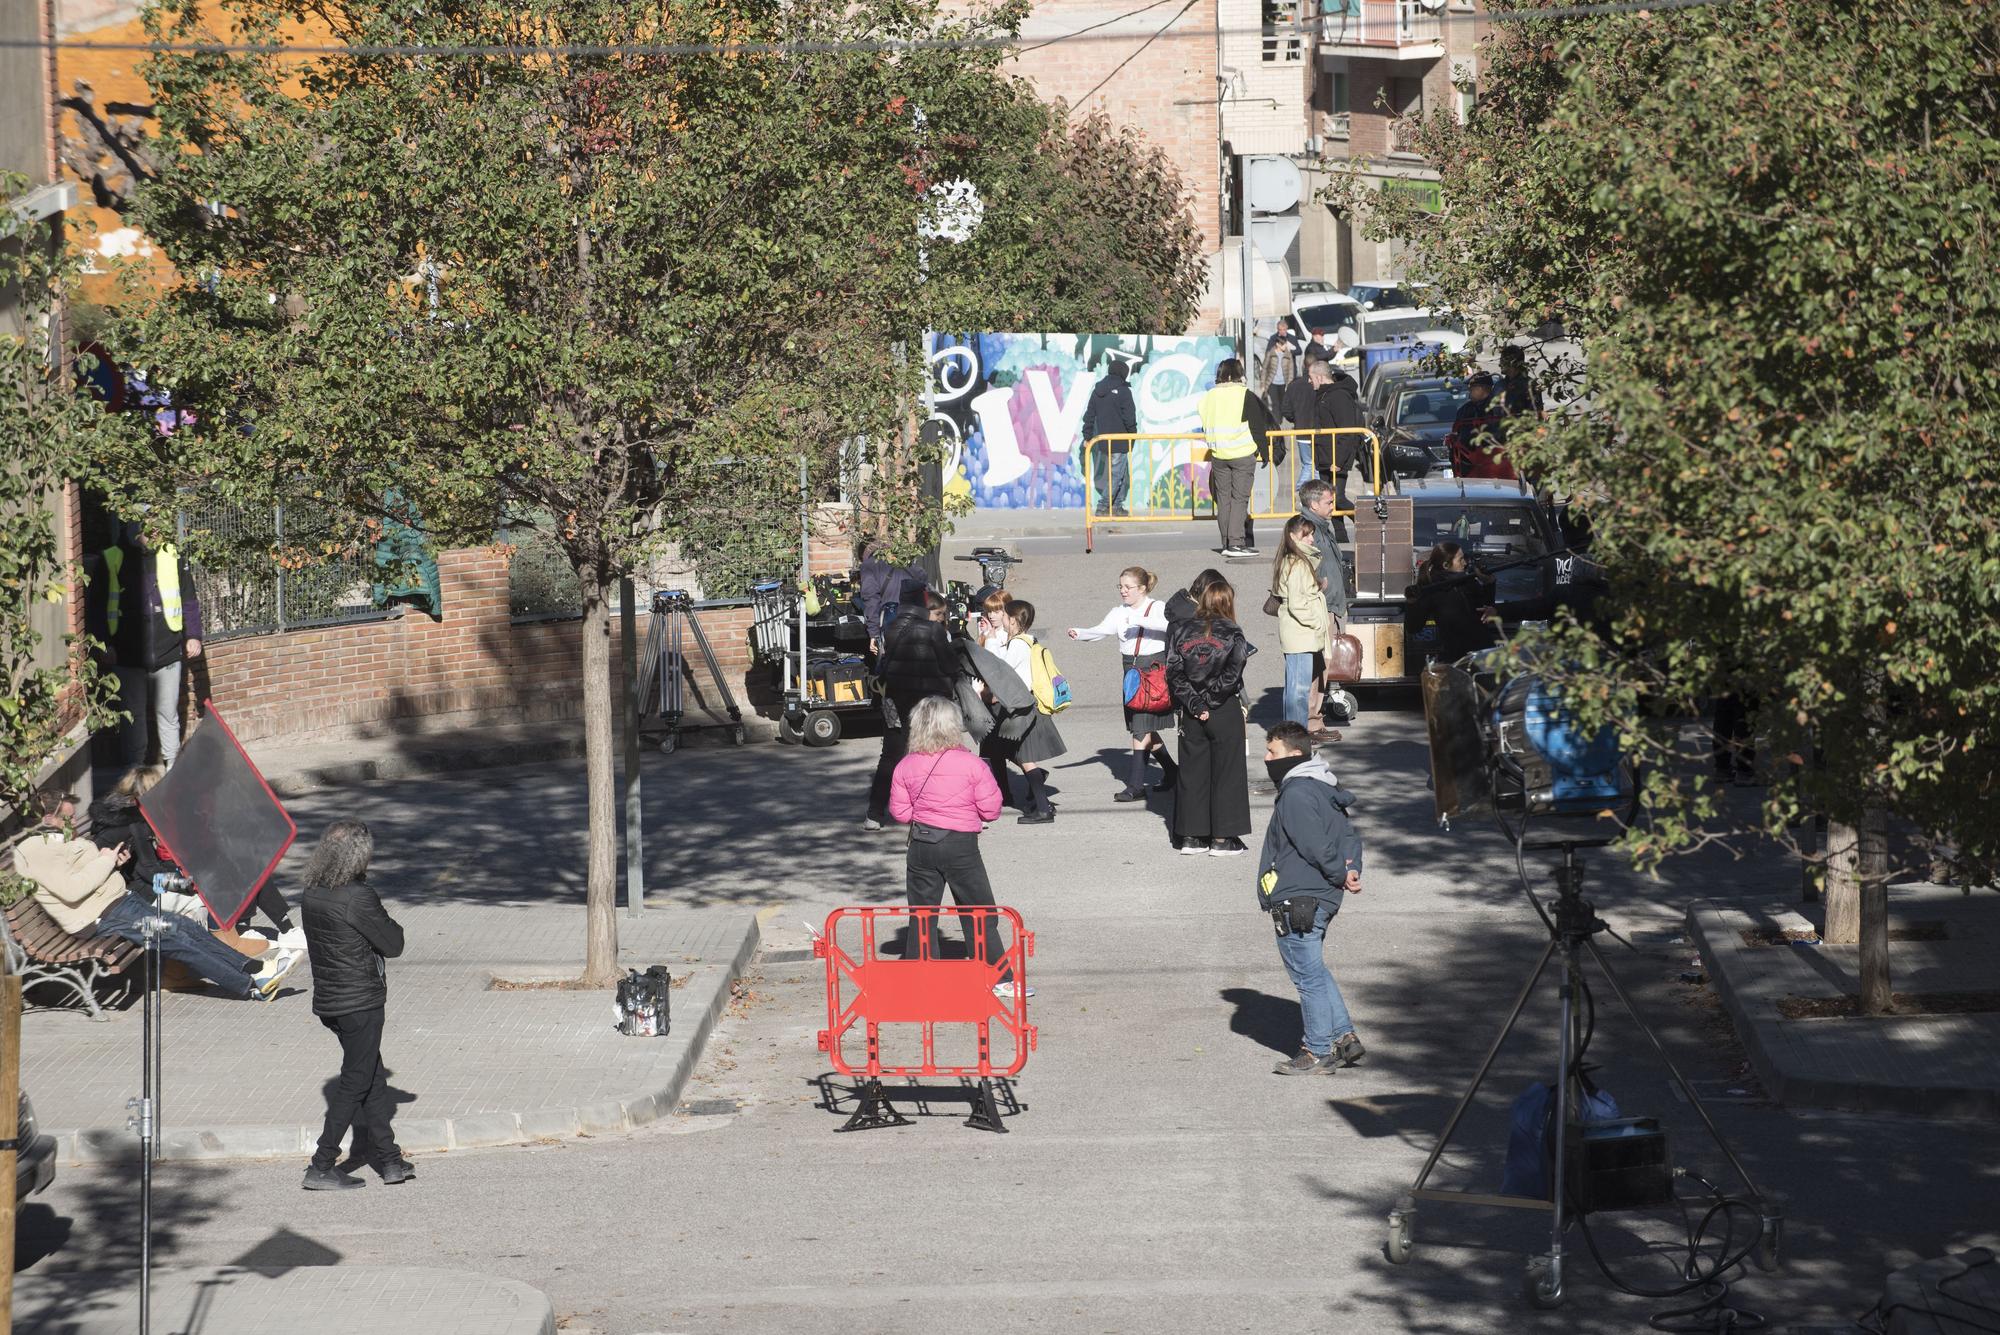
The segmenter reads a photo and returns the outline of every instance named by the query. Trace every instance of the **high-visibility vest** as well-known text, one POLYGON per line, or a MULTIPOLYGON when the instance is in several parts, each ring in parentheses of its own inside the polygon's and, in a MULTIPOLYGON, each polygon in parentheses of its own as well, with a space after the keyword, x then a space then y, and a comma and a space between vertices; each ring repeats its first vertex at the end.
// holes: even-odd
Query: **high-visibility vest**
POLYGON ((107 622, 109 634, 115 636, 119 628, 122 602, 122 590, 121 573, 124 554, 122 548, 112 547, 102 553, 107 572, 107 622))
POLYGON ((1212 456, 1217 459, 1230 460, 1253 456, 1256 449, 1255 441, 1245 417, 1244 406, 1247 387, 1239 382, 1215 385, 1198 400, 1197 409, 1212 456))
POLYGON ((163 617, 168 628, 178 634, 184 627, 182 595, 179 577, 179 562, 176 548, 170 543, 156 552, 156 582, 160 595, 163 617))

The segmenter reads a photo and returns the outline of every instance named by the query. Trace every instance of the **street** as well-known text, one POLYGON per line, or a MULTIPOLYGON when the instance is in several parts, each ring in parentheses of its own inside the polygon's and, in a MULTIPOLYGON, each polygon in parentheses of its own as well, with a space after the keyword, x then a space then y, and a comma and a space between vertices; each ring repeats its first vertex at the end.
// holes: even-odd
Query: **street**
MULTIPOLYGON (((1059 722, 1070 751, 1051 767, 1059 820, 1039 829, 1003 817, 981 841, 997 892, 1037 935, 1030 1018, 1041 1030, 1001 1136, 963 1128, 964 1101, 930 1100, 912 1127, 836 1134, 853 1101, 815 1048, 826 992, 804 928, 837 905, 901 901, 901 834, 859 830, 874 741, 850 736, 834 749, 687 750, 646 762, 650 913, 697 905, 778 906, 759 962, 709 1044, 682 1114, 628 1135, 419 1156, 415 1183, 319 1197, 299 1192, 299 1162, 163 1165, 156 1244, 162 1265, 430 1264, 478 1269, 545 1289, 567 1332, 914 1332, 975 1323, 1056 1332, 1338 1332, 1631 1331, 1671 1302, 1616 1293, 1572 1236, 1567 1307, 1538 1314, 1520 1297, 1524 1256, 1548 1246, 1539 1215, 1426 1205, 1409 1266, 1384 1259, 1384 1218, 1414 1174, 1545 939, 1514 875, 1512 849, 1487 825, 1434 828, 1421 717, 1410 700, 1371 701, 1331 753, 1367 844, 1367 876, 1329 930, 1329 958, 1370 1054, 1358 1069, 1285 1081, 1270 1067, 1298 1047, 1298 1007, 1252 894, 1256 860, 1173 856, 1160 806, 1113 806, 1122 736, 1115 651, 1062 637, 1112 604, 1119 567, 1136 560, 1160 572, 1162 597, 1213 560, 1209 526, 1105 538, 1088 558, 1079 538, 1023 537, 1011 588, 1038 605, 1037 627, 1078 694, 1059 722)), ((1705 989, 1677 981, 1690 950, 1674 942, 1690 899, 1771 896, 1797 883, 1789 862, 1709 852, 1652 881, 1591 853, 1586 894, 1635 949, 1599 942, 1711 1108, 1760 1186, 1786 1210, 1788 1254, 1777 1274, 1743 1274, 1729 1300, 1783 1326, 1844 1326, 1873 1303, 1893 1253, 1929 1255, 1994 1225, 2000 1133, 1988 1126, 1784 1111, 1756 1098, 1728 1026, 1705 989)), ((574 903, 581 952, 581 767, 552 765, 324 793, 292 804, 304 840, 341 814, 375 826, 385 901, 445 898, 466 913, 506 913, 522 903, 574 903)), ((21 1260, 38 1276, 126 1267, 136 1255, 136 1184, 129 1169, 67 1167, 22 1216, 21 1260)), ((1626 1113, 1665 1121, 1676 1161, 1729 1188, 1725 1165, 1607 989, 1599 987, 1591 1061, 1626 1113)), ((1435 1184, 1497 1190, 1509 1100, 1555 1068, 1554 985, 1545 979, 1435 1184)), ((1678 1215, 1595 1216, 1598 1243, 1633 1282, 1666 1287, 1678 1272, 1678 1215)), ((1253 747, 1275 715, 1282 660, 1260 602, 1269 564, 1246 560, 1229 568, 1252 642, 1253 747)), ((400 1022, 392 962, 387 1057, 400 1022)), ((1271 799, 1253 796, 1256 848, 1271 799)))

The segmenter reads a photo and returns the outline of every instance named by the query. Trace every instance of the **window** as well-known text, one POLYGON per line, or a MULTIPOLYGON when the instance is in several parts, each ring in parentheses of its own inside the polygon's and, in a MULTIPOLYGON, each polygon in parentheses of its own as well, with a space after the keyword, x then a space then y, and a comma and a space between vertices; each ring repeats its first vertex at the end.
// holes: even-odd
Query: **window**
POLYGON ((1476 93, 1470 89, 1461 89, 1456 91, 1456 113, 1459 124, 1463 125, 1469 123, 1476 103, 1476 93))
POLYGON ((1304 59, 1304 31, 1301 25, 1300 0, 1262 0, 1263 25, 1262 60, 1267 63, 1297 63, 1304 59))
POLYGON ((1346 116, 1350 113, 1349 92, 1349 75, 1344 71, 1335 71, 1328 75, 1327 105, 1330 112, 1338 116, 1346 116))

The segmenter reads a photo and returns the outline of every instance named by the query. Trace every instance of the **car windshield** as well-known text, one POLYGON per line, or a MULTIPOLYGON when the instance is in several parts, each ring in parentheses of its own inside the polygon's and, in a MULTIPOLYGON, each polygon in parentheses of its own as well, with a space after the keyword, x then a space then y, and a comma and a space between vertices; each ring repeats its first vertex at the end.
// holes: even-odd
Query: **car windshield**
POLYGON ((1437 542, 1454 541, 1483 558, 1505 559, 1543 556, 1548 550, 1531 504, 1469 503, 1454 505, 1418 506, 1414 515, 1414 539, 1419 555, 1426 554, 1437 542))
POLYGON ((1444 424, 1453 421, 1459 408, 1469 397, 1465 381, 1451 381, 1430 386, 1407 389, 1398 394, 1391 420, 1395 426, 1415 426, 1444 424))
POLYGON ((1369 342, 1382 341, 1432 330, 1450 330, 1463 333, 1461 323, 1451 317, 1426 313, 1422 314, 1368 320, 1367 335, 1369 342))
POLYGON ((1332 303, 1320 305, 1301 306, 1297 313, 1309 331, 1324 331, 1329 333, 1343 327, 1355 326, 1358 307, 1345 303, 1332 303))

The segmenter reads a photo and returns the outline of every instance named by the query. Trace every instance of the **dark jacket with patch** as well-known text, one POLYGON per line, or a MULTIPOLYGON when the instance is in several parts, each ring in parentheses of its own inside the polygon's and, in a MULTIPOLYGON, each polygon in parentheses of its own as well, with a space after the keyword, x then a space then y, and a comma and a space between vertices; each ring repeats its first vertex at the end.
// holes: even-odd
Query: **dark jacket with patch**
POLYGON ((403 928, 387 913, 378 895, 364 880, 331 887, 307 887, 301 902, 301 917, 313 976, 312 1003, 316 1016, 335 1016, 384 1007, 386 1000, 386 959, 400 956, 405 945, 403 928))
POLYGON ((1344 900, 1346 875, 1362 871, 1362 842, 1347 814, 1354 803, 1353 795, 1338 785, 1336 776, 1323 758, 1315 757, 1294 768, 1281 783, 1258 864, 1258 903, 1265 911, 1284 899, 1305 897, 1320 900, 1336 913, 1344 900))
POLYGON ((1204 622, 1199 616, 1169 623, 1166 672, 1169 691, 1178 708, 1195 715, 1211 712, 1233 702, 1242 689, 1244 669, 1249 656, 1255 652, 1240 627, 1226 617, 1204 622))

